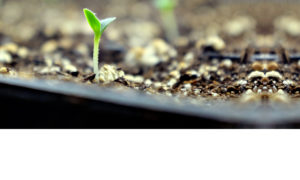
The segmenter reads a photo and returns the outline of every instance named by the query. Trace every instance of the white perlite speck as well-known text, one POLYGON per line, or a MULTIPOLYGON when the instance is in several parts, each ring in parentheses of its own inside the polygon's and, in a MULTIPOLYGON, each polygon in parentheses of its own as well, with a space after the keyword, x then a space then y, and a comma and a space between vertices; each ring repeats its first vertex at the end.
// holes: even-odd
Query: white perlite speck
POLYGON ((291 80, 284 80, 283 83, 285 86, 293 85, 295 83, 291 80))
POLYGON ((230 59, 226 59, 221 62, 221 66, 222 66, 228 69, 232 67, 232 61, 230 59))
POLYGON ((245 80, 239 80, 235 83, 238 85, 243 86, 247 85, 247 81, 245 80))
POLYGON ((99 80, 104 83, 108 83, 114 81, 119 78, 124 76, 125 75, 123 71, 119 70, 117 70, 115 66, 104 64, 106 65, 104 65, 100 68, 99 75, 99 80))
POLYGON ((125 74, 124 78, 129 81, 136 83, 142 83, 144 80, 145 79, 141 76, 126 75, 125 74))
POLYGON ((12 62, 12 58, 10 54, 7 52, 3 50, 0 50, 0 63, 11 63, 12 62))

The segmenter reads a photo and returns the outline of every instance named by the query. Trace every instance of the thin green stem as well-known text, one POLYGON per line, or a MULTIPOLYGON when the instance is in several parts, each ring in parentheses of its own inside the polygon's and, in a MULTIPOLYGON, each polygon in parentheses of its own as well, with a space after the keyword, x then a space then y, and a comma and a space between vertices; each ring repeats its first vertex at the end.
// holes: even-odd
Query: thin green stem
POLYGON ((94 38, 94 43, 93 58, 93 69, 96 76, 96 80, 98 80, 99 72, 99 58, 98 60, 99 54, 99 48, 100 40, 100 36, 96 36, 96 34, 94 38))
POLYGON ((167 38, 170 42, 174 42, 179 36, 178 27, 176 19, 174 12, 175 11, 162 11, 161 14, 163 23, 165 30, 165 31, 167 38))

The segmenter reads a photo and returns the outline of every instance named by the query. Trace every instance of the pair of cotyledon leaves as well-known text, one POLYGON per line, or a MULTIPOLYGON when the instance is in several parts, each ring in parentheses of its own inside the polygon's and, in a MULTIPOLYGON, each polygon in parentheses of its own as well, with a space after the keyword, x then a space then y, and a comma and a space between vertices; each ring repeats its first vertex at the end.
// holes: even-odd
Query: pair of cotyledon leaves
MULTIPOLYGON (((108 26, 108 25, 116 19, 115 17, 105 18, 107 19, 100 20, 96 17, 95 13, 94 13, 90 10, 86 8, 84 9, 83 9, 85 16, 89 24, 93 30, 96 36, 100 37, 104 31, 108 26)), ((174 0, 154 0, 156 7, 162 10, 163 11, 172 11, 176 5, 178 1, 174 0)))
POLYGON ((108 26, 108 25, 116 19, 115 17, 105 18, 107 19, 100 20, 96 17, 95 13, 94 13, 90 10, 86 8, 84 9, 83 9, 85 16, 88 22, 95 34, 95 35, 100 37, 104 31, 108 26))
MULTIPOLYGON (((89 24, 93 30, 96 36, 101 37, 101 36, 104 31, 108 26, 108 25, 116 19, 115 17, 105 18, 107 19, 100 20, 96 17, 95 13, 94 13, 90 10, 86 8, 84 9, 83 9, 85 16, 89 24)), ((173 10, 177 3, 177 1, 175 0, 154 0, 156 7, 162 10, 163 11, 169 11, 173 10)))

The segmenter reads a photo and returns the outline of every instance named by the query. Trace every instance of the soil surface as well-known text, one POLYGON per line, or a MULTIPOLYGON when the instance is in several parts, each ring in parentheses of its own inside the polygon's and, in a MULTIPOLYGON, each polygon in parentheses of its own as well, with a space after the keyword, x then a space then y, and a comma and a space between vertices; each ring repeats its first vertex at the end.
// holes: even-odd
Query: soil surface
POLYGON ((205 0, 198 0, 180 1, 175 11, 180 36, 171 40, 166 38, 167 33, 160 18, 158 10, 154 7, 151 1, 132 0, 72 1, 37 0, 25 1, 3 0, 0 6, 0 75, 29 79, 35 78, 68 81, 86 85, 95 84, 106 87, 135 89, 148 94, 157 94, 179 98, 191 98, 198 103, 206 103, 210 100, 265 104, 278 103, 288 104, 297 101, 300 95, 300 82, 299 78, 300 62, 299 44, 300 40, 300 3, 257 1, 246 2, 232 1, 225 3, 221 1, 205 0), (93 34, 84 17, 82 8, 90 8, 101 18, 116 16, 118 21, 113 22, 104 33, 100 46, 99 56, 100 82, 96 83, 92 68, 93 34))

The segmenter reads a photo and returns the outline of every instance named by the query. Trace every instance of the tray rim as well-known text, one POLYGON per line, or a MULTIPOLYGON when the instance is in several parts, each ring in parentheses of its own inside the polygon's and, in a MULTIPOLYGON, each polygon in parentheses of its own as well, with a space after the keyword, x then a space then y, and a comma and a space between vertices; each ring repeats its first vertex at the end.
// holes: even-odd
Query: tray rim
MULTIPOLYGON (((237 109, 236 113, 229 114, 228 112, 236 107, 229 107, 227 102, 218 106, 219 111, 212 110, 211 108, 205 108, 190 104, 185 104, 184 106, 174 103, 174 98, 161 95, 151 95, 135 90, 122 90, 122 94, 118 89, 111 89, 94 85, 87 85, 71 82, 67 82, 55 80, 37 79, 24 79, 12 77, 8 77, 4 75, 0 75, 0 85, 7 85, 12 87, 20 87, 28 89, 57 94, 88 99, 130 107, 136 107, 155 111, 171 113, 197 117, 199 118, 207 118, 216 120, 220 122, 229 123, 238 123, 242 125, 252 125, 258 127, 273 127, 280 124, 285 124, 300 123, 300 111, 295 111, 296 114, 287 114, 287 117, 282 116, 278 117, 272 114, 276 112, 266 109, 252 110, 253 115, 246 114, 247 116, 237 109)), ((186 101, 188 101, 187 97, 186 101)))

